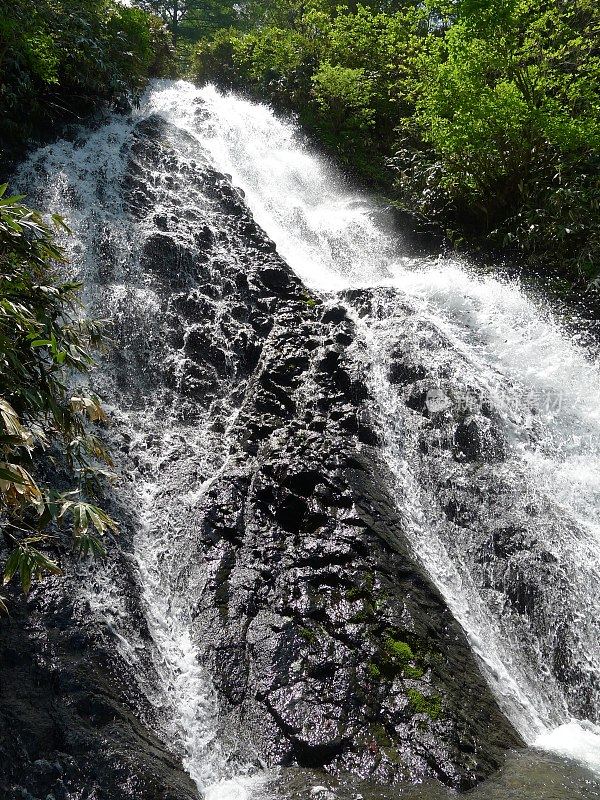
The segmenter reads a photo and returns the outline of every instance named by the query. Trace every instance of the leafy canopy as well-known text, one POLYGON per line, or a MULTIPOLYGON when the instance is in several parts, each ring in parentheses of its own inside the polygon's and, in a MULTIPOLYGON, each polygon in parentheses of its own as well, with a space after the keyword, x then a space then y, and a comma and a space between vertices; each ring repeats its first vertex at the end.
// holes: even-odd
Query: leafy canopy
POLYGON ((253 0, 241 6, 244 23, 199 42, 192 69, 197 80, 211 79, 252 92, 294 112, 345 165, 384 189, 396 204, 443 223, 449 231, 519 248, 535 263, 546 262, 575 279, 587 281, 600 273, 600 6, 596 0, 441 0, 346 3, 317 0, 264 2, 253 0))
POLYGON ((102 105, 123 106, 143 88, 148 77, 165 74, 170 70, 172 46, 162 20, 133 7, 128 7, 113 0, 0 0, 0 98, 3 104, 0 119, 0 148, 19 152, 25 139, 44 136, 51 124, 75 121, 102 105))

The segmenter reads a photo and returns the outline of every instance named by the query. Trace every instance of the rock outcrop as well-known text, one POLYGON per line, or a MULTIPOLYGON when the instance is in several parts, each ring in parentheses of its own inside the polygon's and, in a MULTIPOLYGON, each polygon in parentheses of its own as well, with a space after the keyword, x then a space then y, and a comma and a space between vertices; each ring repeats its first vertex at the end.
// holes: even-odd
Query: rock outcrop
MULTIPOLYGON (((113 303, 115 351, 105 366, 105 393, 120 409, 112 436, 126 480, 110 502, 124 529, 111 574, 128 613, 112 626, 84 616, 79 595, 84 577, 76 575, 38 591, 10 622, 0 621, 0 784, 8 797, 61 799, 69 791, 83 798, 189 798, 195 790, 161 734, 163 726, 134 671, 148 669, 147 683, 153 680, 151 631, 144 617, 143 586, 136 543, 135 483, 151 476, 157 489, 152 515, 170 541, 165 579, 212 679, 220 707, 219 727, 223 740, 235 740, 244 759, 327 770, 385 783, 436 778, 452 788, 467 789, 498 768, 506 750, 522 743, 492 698, 460 628, 407 545, 405 526, 379 447, 380 437, 354 325, 343 306, 310 295, 253 220, 240 193, 198 157, 185 135, 152 118, 133 127, 121 189, 125 212, 139 238, 127 267, 101 215, 93 239, 98 253, 97 300, 107 288, 130 280, 129 292, 113 303), (123 656, 122 641, 135 639, 147 653, 134 662, 123 656)), ((490 432, 470 433, 468 420, 455 445, 467 460, 490 432)), ((412 369, 409 361, 395 364, 395 382, 412 369)))

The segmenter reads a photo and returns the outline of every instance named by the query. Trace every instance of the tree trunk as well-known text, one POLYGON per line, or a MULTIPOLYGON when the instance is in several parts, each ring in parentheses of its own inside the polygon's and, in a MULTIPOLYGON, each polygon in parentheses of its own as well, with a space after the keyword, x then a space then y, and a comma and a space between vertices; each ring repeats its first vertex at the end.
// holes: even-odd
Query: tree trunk
POLYGON ((179 19, 179 0, 174 0, 173 8, 172 29, 173 44, 175 49, 177 48, 178 39, 179 19))

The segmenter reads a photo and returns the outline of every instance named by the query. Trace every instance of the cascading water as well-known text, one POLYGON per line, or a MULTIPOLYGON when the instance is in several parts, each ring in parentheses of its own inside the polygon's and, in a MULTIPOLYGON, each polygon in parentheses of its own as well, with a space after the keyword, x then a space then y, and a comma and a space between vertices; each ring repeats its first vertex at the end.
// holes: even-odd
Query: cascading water
MULTIPOLYGON (((204 245, 194 237, 201 221, 207 238, 218 242, 218 221, 192 175, 200 162, 232 175, 257 220, 307 287, 346 306, 361 335, 354 356, 369 365, 370 387, 377 404, 385 455, 395 477, 397 498, 414 550, 466 632, 499 703, 526 741, 578 758, 600 772, 598 619, 600 615, 597 512, 600 501, 600 374, 593 358, 544 311, 511 283, 477 275, 456 260, 411 257, 397 234, 391 235, 383 208, 347 185, 339 174, 306 146, 294 125, 278 120, 267 107, 182 82, 156 82, 131 119, 116 117, 80 142, 62 142, 40 151, 21 172, 19 183, 40 205, 63 213, 76 233, 68 244, 74 266, 86 280, 88 307, 116 319, 117 361, 104 369, 104 395, 110 398, 116 429, 127 432, 125 466, 134 478, 126 492, 135 530, 134 551, 152 645, 150 653, 128 628, 110 570, 96 579, 98 585, 84 599, 117 630, 123 653, 131 661, 149 658, 155 679, 142 687, 154 704, 163 728, 206 798, 247 797, 246 763, 220 734, 215 696, 189 634, 195 600, 186 593, 194 567, 185 557, 193 509, 228 459, 227 431, 214 431, 208 413, 186 401, 186 383, 192 379, 186 344, 209 323, 219 332, 219 311, 176 334, 166 321, 170 312, 144 270, 144 253, 159 240, 161 212, 177 207, 177 239, 196 254, 204 245), (158 119, 169 124, 171 149, 152 173, 144 172, 138 186, 125 144, 135 124, 158 119), (478 447, 448 439, 447 422, 451 417, 478 447), (153 216, 135 208, 136 196, 152 195, 153 216), (127 174, 131 207, 124 207, 122 187, 127 174)), ((220 241, 208 270, 222 281, 219 262, 228 259, 227 241, 220 241)), ((221 380, 227 382, 227 354, 221 380)))
MULTIPOLYGON (((411 530, 414 549, 466 631, 503 708, 527 741, 569 752, 600 769, 600 743, 597 718, 600 659, 598 636, 600 567, 597 556, 600 531, 597 518, 600 483, 600 374, 589 354, 563 332, 547 311, 532 302, 513 284, 474 274, 455 259, 418 259, 404 254, 402 242, 394 241, 381 220, 383 213, 369 198, 347 186, 340 175, 306 146, 294 125, 278 120, 269 108, 219 93, 212 87, 200 90, 183 82, 151 93, 148 106, 194 136, 211 154, 214 165, 232 175, 261 226, 277 244, 280 253, 308 286, 323 293, 347 297, 347 290, 371 289, 375 302, 367 314, 355 310, 352 298, 345 301, 360 324, 373 368, 372 382, 381 410, 388 459, 398 479, 398 495, 411 530), (458 405, 465 419, 481 414, 481 404, 490 404, 508 440, 509 458, 488 468, 492 478, 465 472, 460 479, 490 494, 479 524, 494 542, 494 530, 516 530, 533 517, 537 539, 527 544, 556 566, 547 585, 538 587, 531 611, 509 601, 477 562, 484 542, 468 539, 478 532, 448 524, 431 477, 421 468, 414 416, 388 379, 391 350, 400 341, 405 350, 424 352, 433 391, 424 403, 458 405)), ((436 472, 451 467, 433 456, 436 472)))
MULTIPOLYGON (((152 642, 150 649, 132 625, 113 565, 97 566, 85 578, 80 602, 104 621, 116 636, 122 657, 133 666, 141 688, 155 709, 160 732, 182 757, 183 763, 206 800, 237 800, 248 796, 249 769, 219 734, 217 700, 209 677, 200 663, 190 633, 190 613, 195 599, 186 595, 185 584, 194 568, 187 559, 194 507, 227 460, 228 434, 214 431, 207 411, 187 399, 192 368, 186 345, 197 329, 211 323, 205 320, 175 333, 168 325, 169 309, 156 287, 157 275, 148 273, 148 250, 157 250, 156 237, 163 228, 142 212, 141 188, 145 181, 152 189, 152 209, 159 220, 175 206, 181 214, 176 233, 183 252, 198 253, 198 218, 203 220, 201 247, 219 224, 212 218, 210 203, 201 189, 189 187, 187 208, 181 205, 179 186, 187 181, 183 175, 197 164, 185 150, 186 140, 178 141, 173 151, 154 154, 162 170, 150 172, 144 162, 144 138, 136 143, 142 154, 137 162, 126 143, 139 120, 116 118, 93 133, 84 141, 62 142, 39 151, 22 169, 17 180, 41 207, 53 207, 69 221, 73 234, 64 240, 74 272, 85 280, 85 304, 90 314, 110 320, 116 358, 104 362, 99 388, 109 407, 113 424, 112 449, 117 453, 117 468, 131 476, 130 487, 121 487, 118 493, 133 532, 133 548, 147 626, 152 642), (138 188, 135 172, 144 174, 138 188)), ((214 270, 215 285, 220 276, 216 257, 214 270)), ((211 322, 218 332, 220 310, 211 322)), ((225 245, 216 254, 228 257, 225 245)))

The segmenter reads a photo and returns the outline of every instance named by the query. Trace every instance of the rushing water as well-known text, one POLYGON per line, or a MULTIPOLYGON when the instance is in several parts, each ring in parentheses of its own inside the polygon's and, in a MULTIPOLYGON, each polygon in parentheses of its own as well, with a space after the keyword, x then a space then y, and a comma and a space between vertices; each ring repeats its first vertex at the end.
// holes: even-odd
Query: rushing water
MULTIPOLYGON (((64 214, 76 233, 69 245, 75 266, 85 276, 90 307, 107 306, 114 315, 126 312, 146 338, 146 353, 157 335, 152 309, 159 302, 138 271, 140 245, 152 232, 149 222, 129 219, 118 190, 125 171, 124 145, 134 121, 157 114, 186 134, 180 145, 186 160, 209 161, 242 188, 255 218, 305 284, 325 298, 345 303, 361 334, 356 356, 371 365, 371 388, 377 404, 386 457, 395 477, 399 510, 404 515, 413 548, 465 630, 500 705, 528 743, 580 761, 600 774, 600 560, 600 372, 594 359, 540 304, 530 299, 513 283, 477 274, 456 259, 415 256, 391 227, 382 207, 347 184, 331 165, 311 150, 293 124, 278 119, 268 107, 186 83, 157 82, 131 120, 119 117, 75 144, 63 142, 40 151, 20 177, 26 187, 37 186, 37 201, 64 214), (432 433, 389 376, 396 360, 419 359, 419 375, 427 389, 424 402, 430 419, 449 411, 482 429, 493 421, 507 442, 505 457, 478 465, 456 464, 442 447, 423 454, 423 437, 432 433), (466 524, 447 514, 448 503, 458 506, 471 492, 483 497, 476 520, 466 524), (108 280, 99 267, 102 242, 117 270, 108 280), (447 485, 452 486, 452 498, 442 497, 447 485)), ((227 459, 227 439, 210 433, 210 420, 197 417, 187 426, 164 392, 153 392, 153 402, 138 403, 145 386, 124 387, 117 382, 107 391, 115 400, 115 416, 130 433, 136 467, 132 491, 137 509, 135 552, 154 649, 150 657, 161 688, 155 701, 188 770, 208 798, 245 797, 250 785, 243 766, 217 735, 217 708, 210 681, 196 658, 189 631, 189 603, 181 594, 180 554, 185 548, 186 513, 227 459)), ((186 173, 154 176, 159 192, 181 192, 186 197, 179 237, 191 237, 199 206, 210 223, 210 210, 201 196, 185 187, 186 173)), ((134 661, 138 648, 121 626, 123 648, 134 661)), ((173 375, 181 371, 181 354, 173 353, 173 375)), ((152 358, 144 378, 152 386, 152 358)))
POLYGON ((151 100, 154 109, 198 137, 219 168, 230 173, 244 192, 257 220, 277 244, 282 255, 308 285, 324 294, 363 287, 392 287, 381 297, 380 307, 361 324, 373 367, 373 383, 386 423, 388 457, 399 480, 399 492, 412 503, 406 511, 412 523, 413 546, 464 627, 503 706, 526 740, 576 755, 591 764, 600 766, 597 717, 580 723, 571 719, 578 706, 577 692, 594 691, 595 702, 588 703, 589 712, 598 714, 600 593, 598 547, 600 543, 600 376, 597 365, 540 307, 532 303, 515 285, 473 274, 455 260, 406 258, 380 222, 381 211, 368 197, 349 188, 333 169, 304 146, 294 126, 277 119, 267 107, 222 95, 210 87, 199 91, 186 84, 156 94, 151 100), (411 422, 386 378, 390 345, 399 339, 411 339, 413 347, 426 347, 445 398, 485 394, 500 414, 510 439, 511 456, 501 469, 509 474, 512 491, 503 514, 529 502, 531 494, 544 496, 546 518, 535 522, 546 550, 557 559, 565 575, 555 594, 548 586, 549 621, 556 627, 565 619, 572 625, 580 676, 573 697, 541 659, 551 646, 544 639, 558 635, 556 628, 534 630, 532 620, 502 619, 508 614, 495 597, 487 598, 473 580, 465 542, 446 541, 426 484, 415 491, 414 448, 399 445, 411 433, 411 422), (200 113, 193 113, 200 99, 200 113))

